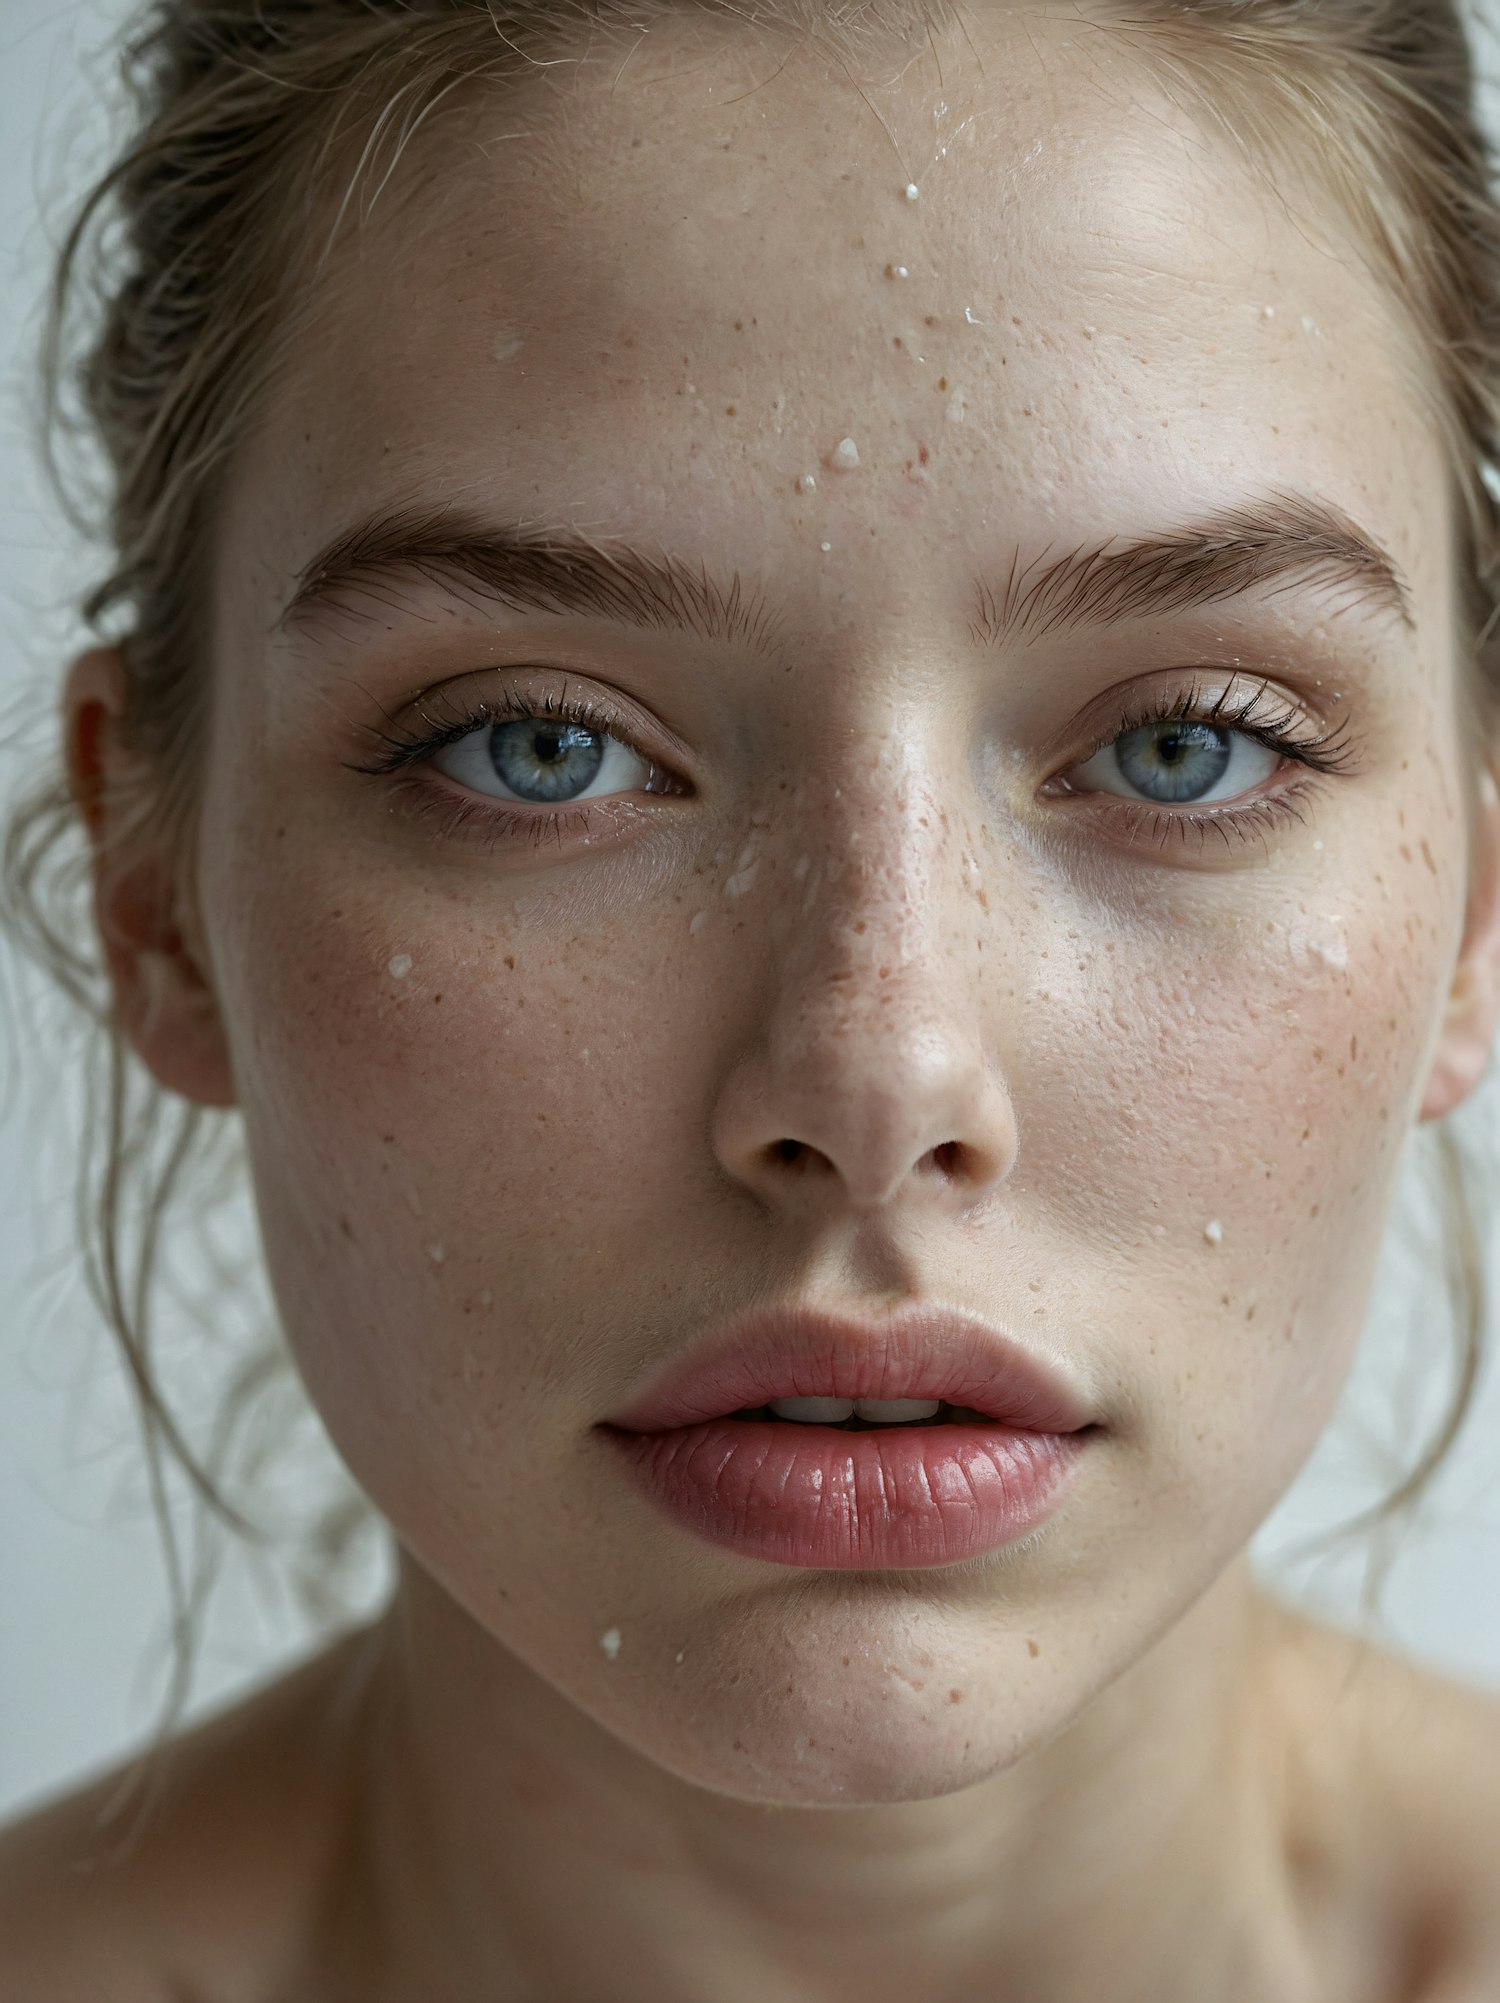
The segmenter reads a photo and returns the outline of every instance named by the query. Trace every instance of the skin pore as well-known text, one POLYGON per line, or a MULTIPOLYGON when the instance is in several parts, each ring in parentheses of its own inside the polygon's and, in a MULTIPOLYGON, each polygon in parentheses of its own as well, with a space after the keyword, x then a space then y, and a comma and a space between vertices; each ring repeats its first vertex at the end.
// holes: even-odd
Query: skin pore
MULTIPOLYGON (((401 1590, 388 1618, 323 1659, 257 1730, 258 1811, 224 1833, 238 1750, 219 1743, 196 1801, 238 1859, 244 1909, 180 1953, 205 1984, 252 1938, 298 1996, 690 2003, 1383 1997, 1392 1908, 1373 1856, 1380 1795, 1320 1697, 1337 1650, 1255 1594, 1243 1550, 1327 1424, 1357 1344, 1405 1133, 1454 1105, 1481 1075, 1494 1025, 1495 913, 1467 888, 1447 466, 1410 384, 1402 325, 1327 207, 1286 206, 1080 16, 992 8, 870 100, 811 48, 777 66, 748 38, 679 23, 502 102, 475 98, 412 143, 423 170, 374 209, 234 470, 218 549, 209 737, 191 904, 176 940, 146 938, 103 882, 101 916, 134 1047, 173 1090, 243 1111, 267 1260, 296 1361, 343 1457, 402 1541, 401 1590), (1101 1427, 1058 1511, 1032 1538, 956 1568, 833 1574, 752 1561, 694 1540, 641 1499, 597 1429, 658 1365, 753 1303, 810 1302, 875 1317, 920 1298, 985 1316, 1065 1373, 1101 1427), (1078 548, 1166 535, 1274 493, 1317 496, 1388 552, 1409 594, 1410 619, 1339 565, 1177 610, 1000 625, 1012 579, 1078 548), (349 577, 288 611, 298 575, 367 518, 462 518, 619 537, 739 588, 728 630, 514 606, 431 567, 349 577), (517 829, 468 738, 399 773, 352 769, 485 699, 531 713, 577 696, 624 746, 618 794, 517 829), (1239 741, 1240 792, 1155 811, 1095 754, 1196 687, 1242 708, 1264 684, 1294 740, 1350 746, 1327 773, 1239 741), (304 1740, 324 1747, 331 1778, 303 1787, 304 1740)), ((96 653, 70 687, 77 772, 119 673, 96 653)))

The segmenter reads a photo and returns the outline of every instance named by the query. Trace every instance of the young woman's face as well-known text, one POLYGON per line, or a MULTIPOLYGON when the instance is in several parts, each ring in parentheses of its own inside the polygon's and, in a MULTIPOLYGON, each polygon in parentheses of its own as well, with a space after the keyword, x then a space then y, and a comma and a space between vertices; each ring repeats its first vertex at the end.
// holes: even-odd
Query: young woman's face
POLYGON ((678 1773, 743 1798, 867 1802, 944 1793, 997 1770, 1055 1732, 1205 1594, 1286 1488, 1331 1412, 1360 1329, 1403 1138, 1419 1114, 1462 930, 1464 862, 1445 464, 1402 365, 1402 331, 1325 205, 1282 206, 1091 29, 998 12, 977 61, 960 40, 869 99, 809 51, 781 68, 745 45, 656 30, 616 84, 619 54, 587 63, 569 93, 489 102, 469 143, 428 134, 331 280, 293 372, 239 466, 221 546, 214 719, 199 858, 202 915, 276 1292, 301 1369, 343 1455, 413 1557, 484 1630, 626 1742, 678 1773), (813 1567, 709 1541, 656 1505, 607 1431, 659 1367, 768 1303, 871 1317, 938 1300, 1004 1330, 1069 1384, 1093 1427, 1039 1528, 958 1563, 813 1567), (509 602, 436 566, 329 578, 281 619, 314 555, 370 517, 448 512, 496 540, 521 531, 556 554, 506 571, 509 602), (1273 496, 1338 510, 1394 559, 1411 599, 1337 545, 1288 570, 1266 525, 1273 496), (585 604, 522 585, 586 574, 564 539, 657 562, 658 592, 607 569, 585 604), (1192 565, 1187 545, 1228 511, 1260 535, 1261 564, 1192 565), (1238 728, 1148 726, 1219 711, 1326 751, 1317 770, 1238 728), (398 743, 469 722, 475 730, 397 771, 369 772, 398 743), (1087 553, 1171 536, 1183 545, 1127 572, 1087 553), (573 738, 548 713, 586 704, 573 738))

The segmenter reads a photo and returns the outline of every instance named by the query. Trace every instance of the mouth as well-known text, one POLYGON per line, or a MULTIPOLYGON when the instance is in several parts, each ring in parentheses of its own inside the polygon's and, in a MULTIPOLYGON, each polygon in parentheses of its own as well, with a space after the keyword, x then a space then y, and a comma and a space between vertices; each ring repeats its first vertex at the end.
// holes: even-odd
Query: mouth
POLYGON ((781 1423, 802 1427, 813 1425, 844 1432, 906 1430, 944 1425, 997 1426, 1003 1422, 972 1407, 952 1404, 944 1400, 894 1401, 789 1399, 746 1408, 724 1415, 726 1420, 753 1423, 781 1423), (869 1412, 866 1408, 881 1401, 890 1406, 909 1404, 921 1409, 909 1412, 869 1412), (787 1408, 827 1408, 819 1410, 787 1408))
POLYGON ((874 1321, 794 1307, 749 1315, 697 1348, 658 1367, 632 1401, 599 1426, 644 1495, 683 1529, 743 1557, 806 1569, 874 1569, 944 1565, 976 1557, 1020 1538, 1060 1506, 1103 1426, 1081 1387, 1064 1371, 987 1324, 936 1305, 920 1304, 874 1321))

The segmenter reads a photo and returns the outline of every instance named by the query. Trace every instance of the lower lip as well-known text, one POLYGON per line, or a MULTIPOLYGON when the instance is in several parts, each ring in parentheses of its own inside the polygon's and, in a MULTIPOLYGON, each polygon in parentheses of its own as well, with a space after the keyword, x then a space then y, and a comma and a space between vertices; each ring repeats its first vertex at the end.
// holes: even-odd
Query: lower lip
POLYGON ((849 1432, 826 1426, 720 1419, 655 1433, 614 1433, 649 1495, 683 1526, 710 1541, 748 1555, 799 1568, 858 1569, 935 1566, 974 1558, 1025 1535, 1050 1513, 1081 1455, 1088 1432, 1057 1434, 957 1423, 849 1432))

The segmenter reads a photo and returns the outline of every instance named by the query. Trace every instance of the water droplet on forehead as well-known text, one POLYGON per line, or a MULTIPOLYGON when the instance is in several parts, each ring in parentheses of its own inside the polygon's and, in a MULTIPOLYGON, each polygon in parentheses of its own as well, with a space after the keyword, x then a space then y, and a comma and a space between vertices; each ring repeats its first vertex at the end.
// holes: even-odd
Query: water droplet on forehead
POLYGON ((831 455, 831 464, 841 470, 852 470, 860 465, 860 458, 856 441, 851 437, 844 437, 835 447, 831 455))
POLYGON ((907 184, 905 191, 906 198, 910 201, 918 200, 920 191, 916 183, 912 182, 907 184))

